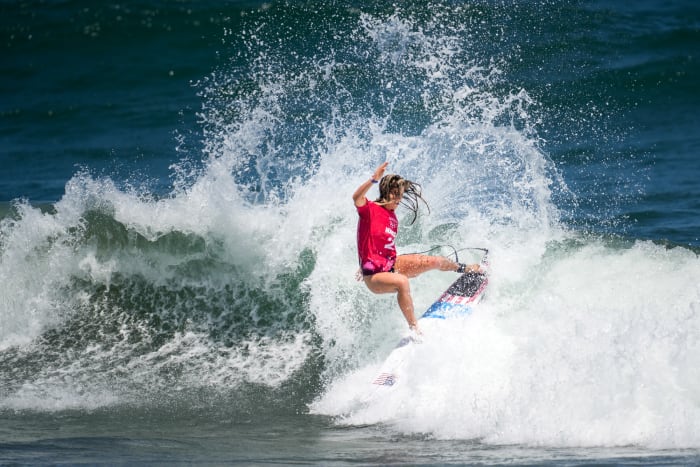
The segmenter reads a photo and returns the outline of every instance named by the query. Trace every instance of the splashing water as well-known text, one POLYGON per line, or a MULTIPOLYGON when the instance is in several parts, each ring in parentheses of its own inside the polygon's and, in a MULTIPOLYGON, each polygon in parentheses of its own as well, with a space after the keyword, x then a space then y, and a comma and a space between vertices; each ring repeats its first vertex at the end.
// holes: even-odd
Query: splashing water
MULTIPOLYGON (((294 54, 274 47, 280 39, 295 41, 294 28, 271 27, 263 11, 246 22, 234 62, 201 82, 204 157, 197 170, 189 170, 191 160, 173 166, 174 190, 161 197, 82 172, 72 178, 63 197, 48 213, 19 200, 0 226, 0 356, 2 408, 52 410, 146 403, 201 389, 236 395, 249 385, 274 393, 296 383, 282 398, 348 424, 383 423, 402 433, 426 433, 436 438, 477 439, 494 444, 699 446, 698 338, 700 334, 697 277, 700 264, 692 251, 640 242, 585 236, 563 226, 560 211, 575 203, 560 175, 540 146, 531 96, 502 80, 507 63, 481 58, 468 31, 478 15, 465 6, 420 17, 399 10, 388 14, 357 13, 354 24, 324 25, 313 38, 319 45, 294 54), (374 296, 354 280, 356 215, 349 195, 385 159, 391 170, 421 183, 431 208, 399 233, 399 252, 421 251, 443 244, 489 247, 492 261, 489 296, 472 317, 451 327, 439 344, 427 342, 410 366, 411 380, 388 400, 359 404, 364 385, 398 339, 404 325, 393 296, 374 296), (322 37, 333 37, 332 48, 322 37)), ((426 309, 451 278, 430 273, 413 282, 416 309, 426 309)))

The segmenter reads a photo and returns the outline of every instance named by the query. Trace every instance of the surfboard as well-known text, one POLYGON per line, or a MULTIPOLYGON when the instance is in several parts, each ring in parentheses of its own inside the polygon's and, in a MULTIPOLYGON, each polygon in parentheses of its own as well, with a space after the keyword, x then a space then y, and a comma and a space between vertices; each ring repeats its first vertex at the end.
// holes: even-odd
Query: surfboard
POLYGON ((377 376, 373 379, 372 383, 375 387, 389 389, 399 384, 403 376, 403 369, 410 360, 413 353, 417 351, 422 339, 433 338, 439 333, 439 327, 443 326, 446 320, 466 316, 472 313, 476 304, 482 299, 488 283, 488 276, 484 273, 467 272, 460 275, 423 314, 418 320, 418 326, 424 334, 418 335, 412 332, 402 338, 383 363, 377 376))

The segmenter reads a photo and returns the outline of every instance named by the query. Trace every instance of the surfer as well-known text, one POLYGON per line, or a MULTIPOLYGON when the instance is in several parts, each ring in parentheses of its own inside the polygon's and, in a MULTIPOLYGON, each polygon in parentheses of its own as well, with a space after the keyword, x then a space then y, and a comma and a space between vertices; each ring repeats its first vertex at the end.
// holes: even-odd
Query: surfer
POLYGON ((377 294, 386 293, 397 293, 398 304, 411 330, 420 333, 415 315, 413 302, 410 291, 409 279, 431 270, 452 271, 461 273, 469 271, 481 271, 478 264, 467 265, 455 262, 445 257, 420 254, 408 254, 396 256, 395 240, 398 230, 398 220, 394 210, 401 204, 413 212, 412 224, 416 220, 420 201, 428 207, 427 202, 423 199, 420 185, 395 174, 383 175, 389 162, 384 162, 375 171, 372 177, 360 185, 352 195, 359 217, 357 235, 357 243, 362 279, 370 291, 377 294), (374 184, 379 184, 379 197, 374 201, 367 200, 366 194, 374 184))

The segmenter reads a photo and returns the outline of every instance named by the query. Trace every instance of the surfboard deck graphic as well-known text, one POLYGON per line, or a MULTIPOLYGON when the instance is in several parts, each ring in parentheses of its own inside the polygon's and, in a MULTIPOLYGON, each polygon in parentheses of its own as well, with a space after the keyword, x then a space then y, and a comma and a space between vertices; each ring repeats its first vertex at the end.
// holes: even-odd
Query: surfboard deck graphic
MULTIPOLYGON (((467 272, 459 276, 448 288, 424 313, 419 319, 419 327, 425 332, 434 328, 433 323, 455 317, 468 315, 472 312, 474 307, 482 298, 489 280, 485 273, 467 272)), ((402 369, 416 350, 417 344, 421 342, 422 336, 411 333, 401 339, 394 350, 390 353, 380 369, 379 373, 371 383, 379 387, 390 388, 399 383, 402 369)))
POLYGON ((488 283, 488 278, 484 273, 466 272, 459 277, 426 311, 420 318, 432 318, 445 319, 452 316, 462 315, 471 313, 472 309, 471 305, 476 303, 480 300, 485 289, 488 283))

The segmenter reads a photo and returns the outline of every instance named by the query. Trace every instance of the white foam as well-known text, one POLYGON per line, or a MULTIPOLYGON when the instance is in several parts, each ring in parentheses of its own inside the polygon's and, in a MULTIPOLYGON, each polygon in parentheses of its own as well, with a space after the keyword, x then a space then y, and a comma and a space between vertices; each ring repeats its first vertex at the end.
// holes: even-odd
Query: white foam
MULTIPOLYGON (((85 211, 97 208, 130 231, 152 242, 171 232, 197 235, 220 261, 240 273, 235 278, 211 275, 195 285, 212 292, 211 300, 234 280, 274 296, 282 273, 296 272, 306 251, 313 258, 313 270, 301 285, 303 310, 278 309, 278 335, 243 337, 228 347, 187 323, 158 348, 143 352, 130 342, 127 327, 119 329, 117 342, 47 364, 0 403, 5 407, 50 408, 109 405, 121 396, 112 379, 166 388, 168 369, 182 371, 182 385, 224 387, 253 383, 277 387, 302 367, 318 339, 328 388, 312 406, 312 411, 340 417, 343 424, 384 423, 403 433, 426 433, 434 438, 483 440, 494 444, 700 446, 698 419, 700 321, 697 255, 685 249, 668 250, 645 242, 617 246, 611 241, 578 237, 562 228, 552 195, 567 188, 539 146, 528 111, 530 97, 520 88, 498 92, 498 65, 470 63, 468 44, 458 42, 459 34, 439 36, 439 22, 419 26, 404 16, 386 19, 363 16, 356 39, 377 53, 379 65, 400 67, 382 89, 401 89, 403 75, 424 74, 423 110, 435 118, 421 132, 393 131, 389 115, 372 115, 371 106, 346 113, 342 102, 331 103, 328 119, 320 125, 310 150, 303 144, 293 152, 275 148, 287 117, 279 100, 305 89, 322 107, 329 95, 314 95, 314 82, 336 83, 335 71, 347 65, 334 56, 317 58, 299 77, 278 76, 263 50, 252 65, 255 97, 221 113, 216 100, 232 77, 213 76, 209 95, 214 108, 203 116, 207 143, 202 170, 190 178, 176 165, 176 190, 159 200, 146 193, 120 189, 110 180, 79 173, 68 184, 54 215, 20 204, 20 221, 3 221, 0 272, 0 350, 19 345, 23 350, 46 330, 58 326, 87 300, 68 286, 72 277, 108 287, 115 274, 134 275, 159 286, 174 277, 171 266, 184 259, 176 255, 149 262, 126 250, 103 259, 92 244, 80 243, 85 211), (487 300, 475 315, 446 331, 439 342, 426 342, 410 369, 411 378, 382 402, 366 402, 364 384, 399 338, 406 325, 392 296, 374 296, 352 278, 357 267, 355 244, 356 215, 351 193, 386 159, 390 169, 422 184, 431 209, 409 227, 402 212, 399 252, 421 251, 437 244, 489 247, 491 279, 487 300), (301 313, 313 330, 285 323, 287 316, 301 313), (83 378, 94 378, 86 393, 83 378), (120 362, 116 368, 105 368, 104 362, 120 362)), ((445 287, 450 277, 433 272, 412 282, 416 310, 425 309, 445 287)), ((247 309, 221 311, 255 314, 256 303, 246 303, 247 309)))
MULTIPOLYGON (((433 212, 399 234, 400 247, 416 250, 444 240, 462 245, 481 245, 491 248, 491 282, 487 300, 472 318, 445 331, 439 342, 425 342, 410 367, 410 377, 378 402, 366 397, 377 366, 398 340, 405 325, 393 298, 373 296, 361 287, 354 289, 332 268, 317 268, 312 275, 311 304, 326 348, 328 390, 311 405, 312 412, 336 416, 341 424, 383 423, 402 433, 426 434, 441 439, 480 439, 488 443, 560 446, 616 446, 632 444, 657 447, 700 447, 697 344, 700 324, 697 279, 700 263, 695 254, 685 249, 667 250, 649 243, 618 244, 600 239, 580 238, 560 226, 560 215, 552 200, 553 191, 566 195, 568 190, 545 155, 539 149, 528 116, 529 95, 520 89, 503 96, 488 91, 496 73, 483 72, 469 63, 473 88, 434 75, 432 82, 457 104, 418 136, 395 135, 385 131, 373 133, 366 152, 386 154, 392 170, 422 183, 433 212), (494 124, 510 111, 521 123, 505 127, 494 124)), ((388 62, 397 63, 396 52, 408 63, 412 58, 403 45, 416 40, 451 67, 454 63, 399 18, 384 21, 366 17, 363 23, 388 62)), ((413 294, 418 310, 423 309, 442 291, 434 275, 413 281, 413 294)), ((350 266, 347 244, 332 237, 324 241, 344 270, 350 266)), ((414 60, 414 66, 432 70, 431 61, 414 60)), ((333 154, 345 160, 354 156, 350 153, 333 154)))
POLYGON ((493 444, 525 444, 545 446, 609 446, 640 445, 661 448, 695 447, 699 445, 698 364, 697 340, 700 335, 700 317, 698 313, 698 290, 692 279, 699 273, 700 263, 694 254, 683 250, 670 251, 642 242, 625 249, 609 248, 598 242, 574 251, 568 250, 532 268, 529 274, 516 280, 500 273, 496 265, 492 272, 490 294, 473 317, 448 327, 438 341, 424 343, 411 365, 411 376, 389 398, 361 406, 347 403, 364 398, 377 363, 371 362, 340 380, 311 408, 317 412, 341 416, 346 424, 385 423, 404 433, 427 433, 437 438, 458 439, 478 438, 493 444))

